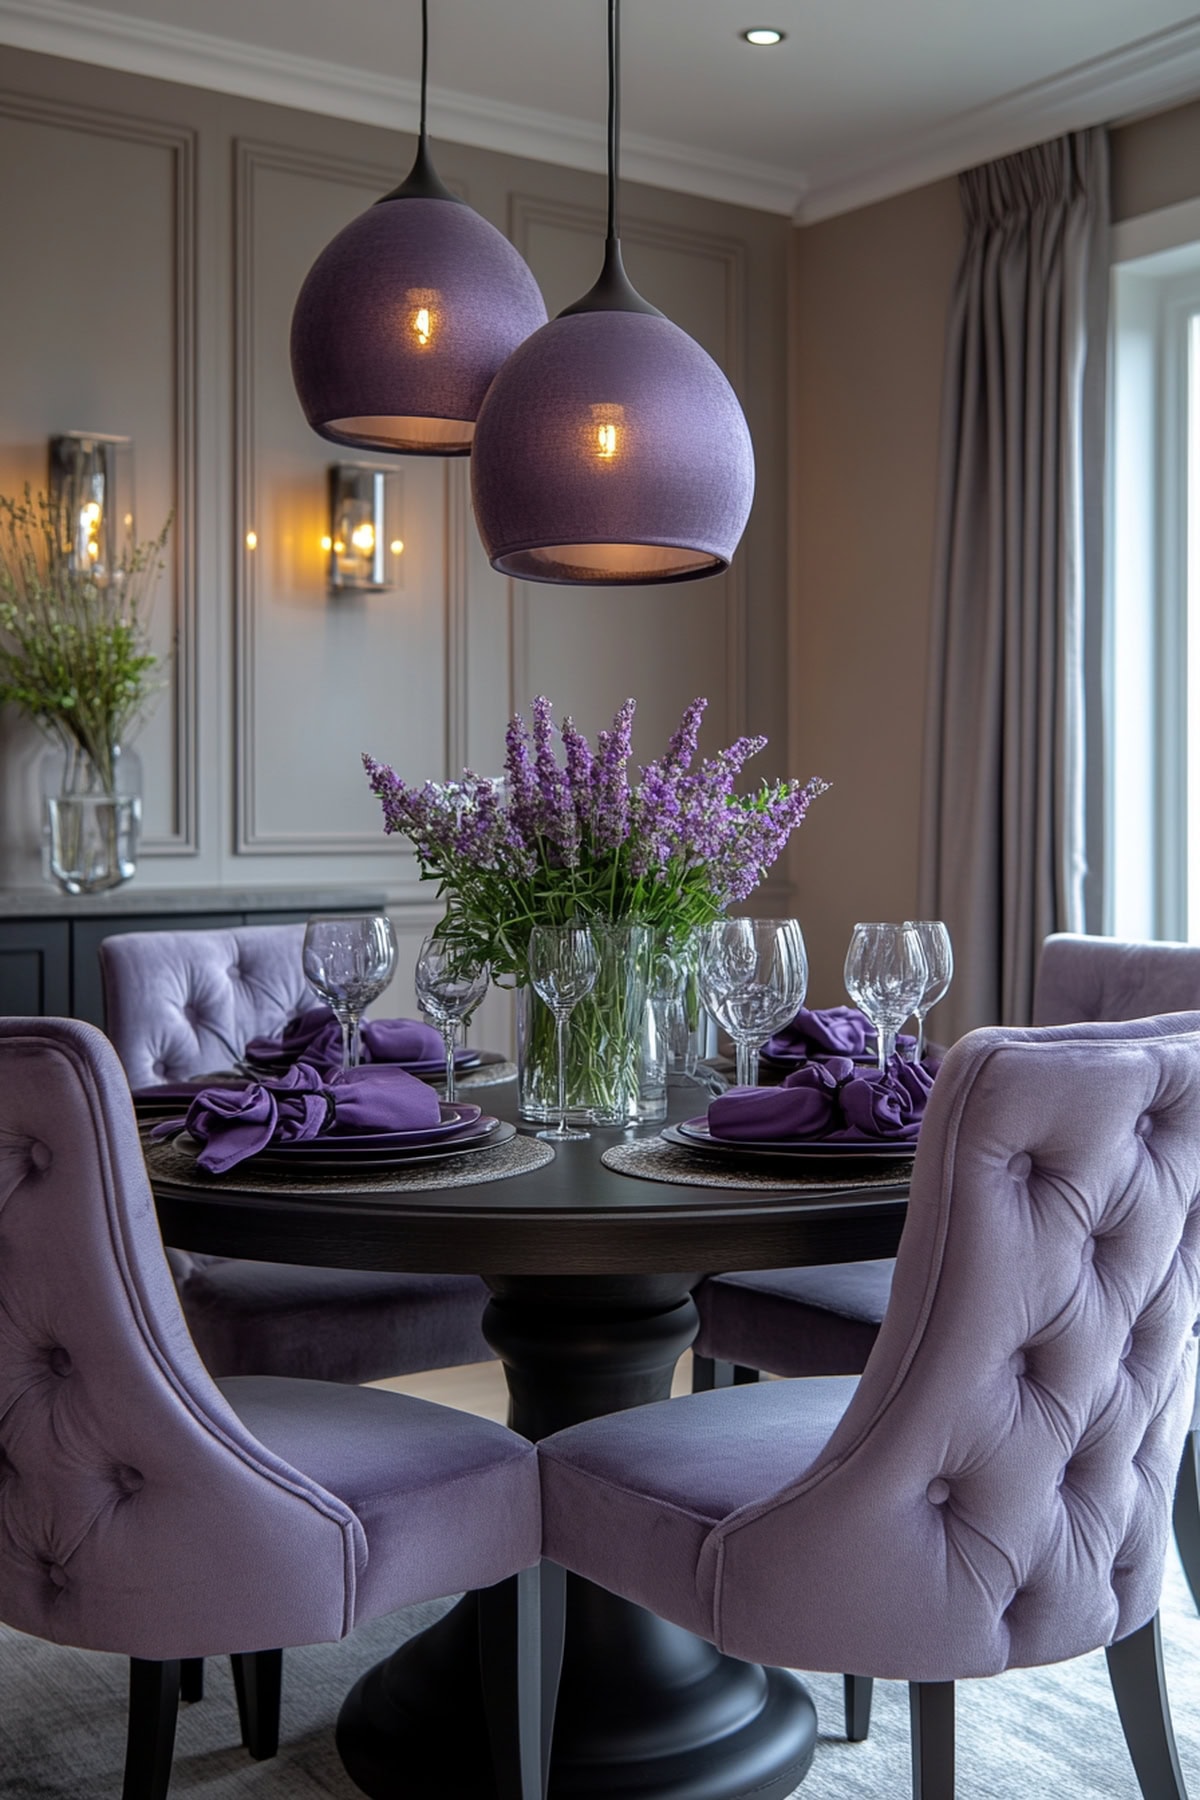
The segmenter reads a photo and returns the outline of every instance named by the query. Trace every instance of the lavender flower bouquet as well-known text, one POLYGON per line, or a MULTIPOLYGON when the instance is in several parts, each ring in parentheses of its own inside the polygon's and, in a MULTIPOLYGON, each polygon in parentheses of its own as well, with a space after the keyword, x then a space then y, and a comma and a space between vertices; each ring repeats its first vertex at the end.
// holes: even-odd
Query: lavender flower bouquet
MULTIPOLYGON (((634 700, 627 700, 593 749, 568 717, 557 732, 547 698, 534 700, 532 733, 519 713, 507 727, 505 776, 501 782, 465 771, 460 781, 412 786, 370 755, 363 759, 372 790, 382 802, 385 829, 412 839, 423 879, 436 880, 447 911, 436 932, 468 962, 488 961, 495 976, 510 976, 523 991, 524 1058, 539 1081, 523 1085, 522 1112, 541 1117, 541 1101, 525 1101, 526 1089, 539 1085, 553 1098, 553 1020, 527 989, 527 952, 533 925, 584 921, 596 927, 603 946, 605 927, 645 926, 660 947, 682 943, 691 929, 710 922, 752 892, 826 783, 778 781, 743 795, 733 790, 746 762, 767 744, 763 737, 743 737, 718 755, 695 762, 706 699, 693 700, 662 757, 642 767, 636 786, 628 780, 634 700)), ((603 966, 595 988, 572 1019, 567 1098, 580 1115, 609 1124, 631 1116, 626 1099, 635 1052, 629 1041, 650 974, 603 966)))

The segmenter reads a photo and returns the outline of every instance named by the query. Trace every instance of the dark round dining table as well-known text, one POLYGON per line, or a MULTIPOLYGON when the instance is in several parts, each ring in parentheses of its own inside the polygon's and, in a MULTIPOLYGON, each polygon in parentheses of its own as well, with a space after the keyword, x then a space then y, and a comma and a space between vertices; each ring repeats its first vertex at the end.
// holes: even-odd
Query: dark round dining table
MULTIPOLYGON (((588 1140, 557 1144, 553 1163, 507 1180, 415 1191, 362 1191, 350 1173, 334 1190, 255 1191, 249 1166, 219 1178, 152 1178, 163 1239, 180 1249, 253 1259, 370 1270, 479 1273, 490 1291, 482 1329, 506 1368, 512 1427, 534 1441, 576 1421, 669 1397, 674 1367, 696 1332, 693 1289, 704 1272, 874 1259, 895 1254, 905 1214, 906 1182, 864 1184, 861 1189, 797 1178, 795 1188, 709 1187, 637 1179, 603 1167, 601 1152, 641 1132, 595 1129, 588 1140)), ((568 1585, 567 1634, 551 1758, 550 1800, 783 1800, 805 1776, 815 1745, 817 1719, 806 1689, 795 1675, 727 1658, 703 1640, 573 1576, 568 1585)), ((360 1679, 341 1708, 336 1742, 351 1780, 374 1800, 495 1800, 478 1674, 476 1612, 470 1595, 360 1679)), ((517 1120, 514 1083, 478 1094, 490 1113, 517 1120)), ((699 1088, 672 1089, 673 1118, 704 1109, 699 1088)))

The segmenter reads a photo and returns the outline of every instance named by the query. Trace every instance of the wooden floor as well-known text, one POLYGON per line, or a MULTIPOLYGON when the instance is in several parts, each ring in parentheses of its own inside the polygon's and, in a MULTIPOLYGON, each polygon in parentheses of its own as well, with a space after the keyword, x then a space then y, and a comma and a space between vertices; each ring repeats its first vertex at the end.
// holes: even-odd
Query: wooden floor
MULTIPOLYGON (((506 1422, 507 1394, 501 1363, 493 1361, 473 1365, 381 1380, 370 1385, 410 1394, 502 1422, 506 1422)), ((689 1352, 684 1355, 677 1366, 672 1388, 673 1394, 691 1392, 691 1357, 689 1352)))

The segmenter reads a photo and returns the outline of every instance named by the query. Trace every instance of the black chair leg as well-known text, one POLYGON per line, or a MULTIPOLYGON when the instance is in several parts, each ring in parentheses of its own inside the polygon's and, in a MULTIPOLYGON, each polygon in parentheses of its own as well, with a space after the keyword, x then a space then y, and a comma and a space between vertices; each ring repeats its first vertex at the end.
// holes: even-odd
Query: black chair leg
POLYGON ((277 1754, 279 1739, 283 1651, 278 1649, 231 1655, 231 1663, 243 1745, 255 1760, 268 1760, 277 1754))
POLYGON ((692 1392, 697 1393, 739 1385, 756 1384, 760 1379, 760 1371, 749 1367, 693 1354, 693 1371, 692 1392))
POLYGON ((131 1658, 127 1744, 122 1800, 165 1800, 169 1788, 179 1698, 181 1663, 177 1660, 160 1662, 131 1658))
POLYGON ((1106 1649, 1110 1679, 1126 1742, 1144 1800, 1188 1800, 1177 1752, 1165 1683, 1159 1618, 1157 1614, 1144 1626, 1106 1649))
POLYGON ((204 1695, 204 1662, 202 1658, 186 1659, 181 1662, 180 1699, 187 1703, 196 1703, 202 1700, 204 1695))
POLYGON ((955 1784, 955 1684, 951 1682, 914 1682, 909 1684, 913 1800, 954 1800, 955 1784))
POLYGON ((554 1575, 563 1573, 551 1569, 549 1606, 544 1606, 540 1569, 534 1566, 478 1594, 480 1670, 497 1800, 544 1800, 548 1778, 549 1734, 544 1718, 545 1691, 548 1686, 550 1723, 562 1654, 561 1635, 549 1644, 551 1670, 544 1666, 542 1638, 544 1609, 554 1637, 554 1575))
POLYGON ((869 1732, 873 1692, 873 1678, 846 1674, 843 1678, 844 1695, 845 1735, 848 1741, 859 1742, 866 1739, 869 1732))
POLYGON ((1185 1575, 1196 1609, 1200 1612, 1200 1485, 1197 1468, 1198 1434, 1194 1429, 1186 1435, 1175 1491, 1173 1517, 1174 1532, 1185 1575))

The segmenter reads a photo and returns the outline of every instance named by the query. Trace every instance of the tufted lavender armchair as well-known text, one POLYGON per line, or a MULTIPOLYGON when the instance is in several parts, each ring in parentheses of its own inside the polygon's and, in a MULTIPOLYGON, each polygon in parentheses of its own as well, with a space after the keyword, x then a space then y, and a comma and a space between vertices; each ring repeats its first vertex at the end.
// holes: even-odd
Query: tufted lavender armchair
POLYGON ((1200 1012, 1127 1023, 971 1032, 948 1052, 922 1128, 889 1307, 861 1378, 793 1380, 708 1392, 584 1423, 540 1442, 545 1556, 706 1637, 733 1655, 796 1667, 907 1679, 912 1702, 914 1793, 921 1800, 952 1800, 954 1681, 1072 1658, 1102 1645, 1141 1790, 1147 1800, 1183 1800, 1183 1788, 1163 1685, 1157 1618, 1172 1485, 1193 1401, 1200 1306, 1200 1012))
MULTIPOLYGON (((494 1356, 479 1327, 488 1292, 477 1276, 400 1274, 334 1270, 197 1255, 170 1248, 167 1252, 191 1334, 211 1372, 217 1376, 247 1374, 290 1375, 358 1383, 395 1375, 489 1360, 494 1356)), ((106 938, 100 948, 107 1028, 134 1089, 230 1067, 253 1035, 277 1035, 288 1018, 314 1000, 300 965, 304 925, 286 924, 232 929, 134 933, 106 938)))
MULTIPOLYGON (((233 1653, 244 1735, 253 1755, 272 1755, 278 1738, 280 1647, 340 1639, 357 1624, 418 1600, 480 1586, 491 1627, 480 1634, 490 1694, 511 1692, 517 1638, 512 1632, 514 1599, 526 1630, 536 1625, 528 1580, 509 1580, 538 1561, 541 1521, 534 1449, 506 1428, 408 1396, 301 1380, 238 1377, 215 1385, 191 1345, 165 1265, 126 1082, 110 1044, 94 1028, 74 1020, 0 1019, 0 1618, 20 1630, 60 1643, 132 1657, 125 1800, 161 1800, 167 1791, 181 1678, 209 1653, 233 1653)), ((535 1756, 519 1768, 517 1714, 493 1707, 498 1779, 508 1800, 531 1800, 542 1791, 535 1756)), ((536 1743, 537 1670, 522 1670, 525 1744, 536 1743)))
MULTIPOLYGON (((722 1275, 708 1278, 695 1293, 701 1321, 695 1347, 698 1388, 757 1380, 760 1369, 784 1377, 858 1373, 866 1363, 888 1303, 894 1263, 890 1260, 722 1275)), ((1200 1006, 1200 946, 1173 942, 1125 942, 1103 937, 1064 933, 1050 935, 1042 946, 1032 1006, 1036 1025, 1132 1020, 1200 1006)), ((1180 1466, 1175 1505, 1175 1534, 1191 1593, 1200 1610, 1200 1488, 1197 1471, 1200 1419, 1200 1387, 1180 1466)), ((848 1691, 847 1732, 853 1739, 865 1735, 868 1722, 848 1691)))

